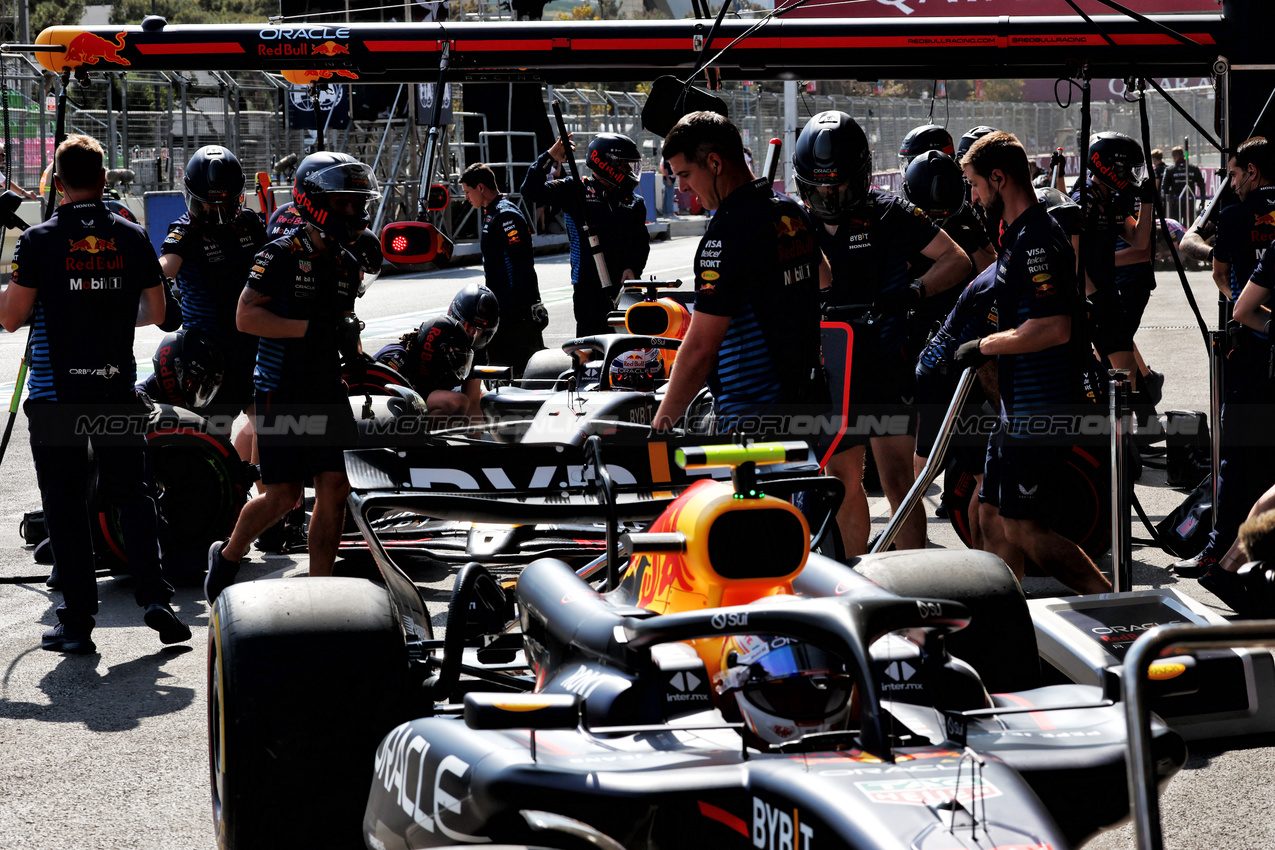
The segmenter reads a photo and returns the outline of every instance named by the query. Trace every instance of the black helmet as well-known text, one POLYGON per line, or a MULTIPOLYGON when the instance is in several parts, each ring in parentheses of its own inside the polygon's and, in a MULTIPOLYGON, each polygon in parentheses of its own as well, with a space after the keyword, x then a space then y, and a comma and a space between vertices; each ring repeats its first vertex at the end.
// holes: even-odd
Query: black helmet
POLYGON ((196 329, 184 328, 168 334, 163 338, 153 357, 155 378, 170 396, 180 397, 188 409, 197 410, 206 407, 214 398, 224 378, 225 370, 225 358, 222 348, 215 338, 196 329))
POLYGON ((949 132, 944 128, 934 124, 926 124, 912 130, 904 137, 899 150, 900 168, 906 170, 914 159, 928 151, 939 151, 949 156, 953 156, 954 150, 953 141, 949 132))
POLYGON ((343 245, 353 242, 368 226, 367 203, 380 197, 377 181, 370 168, 347 154, 324 151, 312 154, 303 160, 295 172, 293 194, 296 210, 304 220, 343 245), (333 195, 355 195, 355 213, 342 215, 333 207, 333 195))
POLYGON ((984 125, 980 125, 971 129, 961 137, 957 145, 955 159, 959 164, 972 145, 979 139, 985 136, 998 131, 996 128, 984 125))
POLYGON ((902 184, 904 194, 909 201, 940 222, 957 213, 965 205, 965 183, 962 170, 950 156, 937 150, 930 150, 916 157, 906 170, 902 184))
POLYGON ((464 381, 468 375, 474 359, 474 352, 464 327, 449 315, 442 315, 422 323, 408 349, 416 356, 418 365, 417 374, 422 378, 460 382, 464 381))
POLYGON ((491 340, 498 328, 500 315, 499 303, 493 292, 482 284, 470 283, 458 292, 449 306, 447 314, 463 328, 472 342, 472 347, 476 349, 484 348, 491 340))
POLYGON ((1052 187, 1036 189, 1036 196, 1039 202, 1043 204, 1047 211, 1069 236, 1080 232, 1083 219, 1080 206, 1072 199, 1057 189, 1052 187))
POLYGON ((1145 161, 1141 147, 1134 139, 1122 133, 1110 131, 1094 134, 1090 139, 1088 168, 1095 180, 1113 191, 1119 192, 1138 188, 1147 177, 1145 161))
POLYGON ((871 172, 871 155, 865 133, 846 112, 828 111, 813 116, 802 130, 796 143, 793 162, 797 185, 802 198, 818 218, 829 223, 837 223, 844 219, 849 210, 867 197, 871 172))
POLYGON ((641 166, 642 157, 634 141, 627 136, 611 133, 599 133, 589 145, 586 158, 587 164, 597 179, 609 188, 630 191, 637 187, 641 166))
POLYGON ((242 208, 245 180, 242 168, 236 157, 229 149, 216 145, 208 145, 197 150, 188 161, 183 181, 185 201, 192 221, 218 225, 227 225, 233 222, 242 208))

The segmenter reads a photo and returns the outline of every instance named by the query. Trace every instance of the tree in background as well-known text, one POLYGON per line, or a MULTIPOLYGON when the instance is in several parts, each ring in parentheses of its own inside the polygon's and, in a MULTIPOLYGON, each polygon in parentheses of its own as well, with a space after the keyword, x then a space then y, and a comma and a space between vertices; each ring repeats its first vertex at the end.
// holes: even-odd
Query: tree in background
POLYGON ((174 24, 200 24, 265 22, 270 15, 278 13, 278 3, 273 0, 119 0, 111 7, 110 24, 139 24, 147 15, 156 14, 174 24))
POLYGON ((29 24, 32 39, 45 28, 53 26, 68 26, 78 24, 84 14, 85 4, 82 0, 44 0, 44 2, 32 2, 29 7, 29 24))

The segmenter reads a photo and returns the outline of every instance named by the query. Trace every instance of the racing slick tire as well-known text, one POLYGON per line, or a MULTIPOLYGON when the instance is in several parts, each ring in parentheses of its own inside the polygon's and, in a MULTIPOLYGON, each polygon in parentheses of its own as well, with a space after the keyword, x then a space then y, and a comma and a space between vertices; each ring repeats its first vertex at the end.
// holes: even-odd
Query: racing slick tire
POLYGON ((233 585, 219 595, 211 614, 208 674, 209 714, 209 758, 214 821, 219 847, 225 850, 290 847, 363 848, 360 828, 373 777, 377 745, 389 731, 409 718, 409 666, 405 644, 391 612, 390 600, 385 587, 360 578, 276 578, 233 585))
MULTIPOLYGON (((235 449, 224 435, 209 432, 206 420, 187 410, 158 404, 147 428, 147 459, 155 485, 164 578, 174 585, 200 585, 207 563, 207 551, 212 542, 225 538, 234 525, 252 483, 235 449)), ((106 495, 100 491, 95 471, 91 479, 89 500, 94 552, 100 568, 116 573, 127 572, 127 559, 118 512, 109 505, 106 495)))
POLYGON ((972 614, 969 627, 946 636, 945 641, 951 654, 971 664, 980 675, 990 693, 1012 692, 1038 687, 1043 683, 1034 628, 1021 586, 1001 559, 988 553, 972 550, 967 552, 951 551, 943 554, 903 551, 865 557, 855 567, 856 571, 897 595, 949 599, 967 606, 972 614))
POLYGON ((572 358, 560 349, 548 348, 534 352, 527 362, 523 374, 523 386, 532 389, 551 388, 557 390, 566 388, 562 381, 550 385, 549 381, 557 381, 564 372, 569 372, 575 367, 572 358))

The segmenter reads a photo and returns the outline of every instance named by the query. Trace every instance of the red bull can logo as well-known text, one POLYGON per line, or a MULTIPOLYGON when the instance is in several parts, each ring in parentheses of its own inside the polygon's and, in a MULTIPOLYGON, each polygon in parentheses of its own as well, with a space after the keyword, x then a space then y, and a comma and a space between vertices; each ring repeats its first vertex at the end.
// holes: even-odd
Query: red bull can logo
POLYGON ((77 35, 67 44, 65 53, 61 57, 61 65, 66 68, 84 65, 95 65, 101 60, 115 64, 126 66, 131 65, 131 61, 121 57, 120 53, 124 48, 125 32, 117 32, 114 43, 91 32, 82 32, 77 35))
POLYGON ((115 239, 102 239, 95 236, 91 235, 79 240, 69 240, 69 252, 75 252, 80 251, 95 254, 107 251, 115 251, 115 239))

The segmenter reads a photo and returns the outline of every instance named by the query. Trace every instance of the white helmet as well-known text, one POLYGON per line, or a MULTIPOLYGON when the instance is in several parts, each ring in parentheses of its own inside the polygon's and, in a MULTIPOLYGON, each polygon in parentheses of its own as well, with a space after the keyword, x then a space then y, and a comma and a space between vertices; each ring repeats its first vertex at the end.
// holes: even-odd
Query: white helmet
POLYGON ((746 635, 727 638, 723 643, 720 671, 713 680, 724 711, 738 710, 749 730, 765 744, 777 745, 814 733, 844 729, 848 720, 853 681, 843 662, 816 647, 787 637, 746 635))

